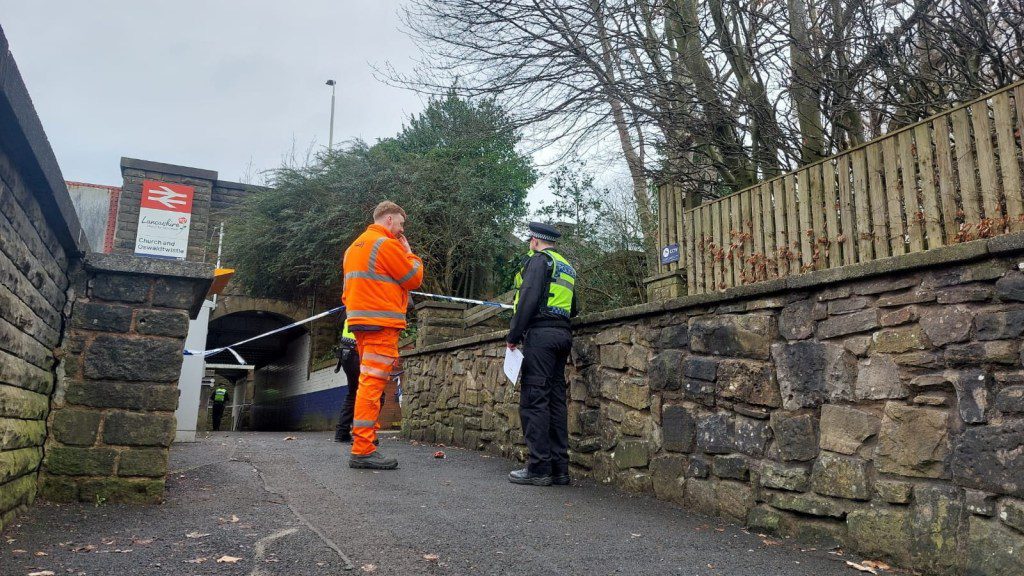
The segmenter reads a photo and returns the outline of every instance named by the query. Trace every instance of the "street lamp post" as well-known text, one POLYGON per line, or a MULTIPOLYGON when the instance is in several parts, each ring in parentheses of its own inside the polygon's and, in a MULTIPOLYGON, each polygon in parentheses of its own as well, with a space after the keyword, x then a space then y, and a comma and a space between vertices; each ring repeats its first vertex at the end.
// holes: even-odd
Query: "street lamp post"
POLYGON ((326 80, 326 85, 331 86, 332 90, 331 101, 330 129, 329 134, 329 150, 332 150, 333 146, 333 132, 334 126, 335 104, 335 90, 336 82, 332 79, 326 80))

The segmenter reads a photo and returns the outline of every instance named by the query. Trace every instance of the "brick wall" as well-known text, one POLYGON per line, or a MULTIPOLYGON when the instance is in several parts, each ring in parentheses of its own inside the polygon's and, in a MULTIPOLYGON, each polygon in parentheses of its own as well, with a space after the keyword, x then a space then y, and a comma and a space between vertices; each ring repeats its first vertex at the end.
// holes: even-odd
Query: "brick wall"
MULTIPOLYGON (((932 574, 1024 574, 1024 374, 1021 340, 1024 330, 1024 237, 1017 235, 734 289, 723 293, 681 298, 578 319, 569 378, 570 459, 573 473, 743 523, 757 531, 795 537, 932 574)), ((456 444, 522 459, 525 450, 518 413, 518 394, 512 394, 502 373, 503 333, 429 347, 408 354, 404 433, 413 439, 456 444)))

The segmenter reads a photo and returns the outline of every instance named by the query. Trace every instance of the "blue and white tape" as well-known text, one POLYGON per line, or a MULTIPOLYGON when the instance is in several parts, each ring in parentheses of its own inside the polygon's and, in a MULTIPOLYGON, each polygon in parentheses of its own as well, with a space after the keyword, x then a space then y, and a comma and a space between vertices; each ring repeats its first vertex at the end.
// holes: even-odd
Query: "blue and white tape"
POLYGON ((186 356, 199 356, 208 357, 224 351, 228 351, 237 359, 240 364, 245 365, 245 360, 232 348, 296 327, 339 312, 345 309, 344 305, 334 308, 307 318, 258 335, 232 344, 228 346, 221 347, 209 350, 201 350, 201 351, 185 349, 182 353, 186 356))
POLYGON ((465 298, 448 296, 412 291, 411 294, 455 302, 467 303, 501 308, 504 309, 512 309, 513 305, 498 302, 477 300, 465 298))

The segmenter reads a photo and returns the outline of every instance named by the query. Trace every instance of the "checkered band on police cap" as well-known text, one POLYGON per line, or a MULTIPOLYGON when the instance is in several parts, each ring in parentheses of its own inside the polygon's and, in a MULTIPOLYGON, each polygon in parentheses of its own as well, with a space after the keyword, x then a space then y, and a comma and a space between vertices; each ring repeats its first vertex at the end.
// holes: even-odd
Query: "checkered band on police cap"
POLYGON ((538 239, 551 242, 555 242, 560 238, 561 234, 555 227, 547 224, 536 222, 530 222, 529 227, 530 235, 538 239))

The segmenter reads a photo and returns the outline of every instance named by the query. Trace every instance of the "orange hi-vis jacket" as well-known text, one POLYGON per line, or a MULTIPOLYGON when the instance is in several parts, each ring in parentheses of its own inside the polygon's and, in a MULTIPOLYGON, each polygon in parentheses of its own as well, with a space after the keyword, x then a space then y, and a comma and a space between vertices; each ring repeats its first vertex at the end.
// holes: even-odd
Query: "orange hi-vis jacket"
POLYGON ((422 261, 418 256, 407 252, 402 244, 383 226, 372 224, 346 250, 343 263, 344 285, 342 300, 350 326, 367 325, 401 329, 406 328, 406 314, 410 291, 421 286, 424 272, 422 261))

